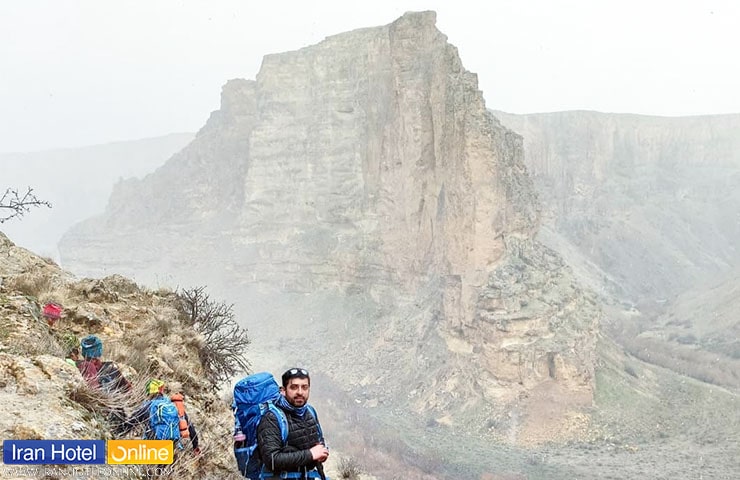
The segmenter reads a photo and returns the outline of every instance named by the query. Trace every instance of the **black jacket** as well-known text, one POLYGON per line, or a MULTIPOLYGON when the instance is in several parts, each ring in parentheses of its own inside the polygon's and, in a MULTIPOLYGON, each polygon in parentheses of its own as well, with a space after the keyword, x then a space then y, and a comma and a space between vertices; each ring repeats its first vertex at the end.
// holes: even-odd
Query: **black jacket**
POLYGON ((323 438, 320 438, 317 420, 308 410, 302 417, 296 415, 291 412, 283 410, 286 415, 288 423, 288 435, 286 444, 284 447, 278 421, 273 412, 269 411, 263 416, 258 426, 257 434, 260 457, 266 469, 274 473, 286 472, 301 472, 311 470, 316 467, 316 462, 313 461, 310 449, 318 443, 323 443, 323 438))

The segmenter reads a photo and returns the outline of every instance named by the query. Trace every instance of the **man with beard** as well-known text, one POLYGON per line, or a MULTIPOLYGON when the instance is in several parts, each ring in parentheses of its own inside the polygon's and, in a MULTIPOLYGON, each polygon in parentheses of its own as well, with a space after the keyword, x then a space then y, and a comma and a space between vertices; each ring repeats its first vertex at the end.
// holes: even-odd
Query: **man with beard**
POLYGON ((323 474, 323 464, 329 455, 315 410, 308 403, 310 388, 310 376, 304 368, 291 368, 282 375, 282 385, 279 396, 274 402, 279 411, 268 410, 262 418, 257 429, 257 437, 260 456, 265 470, 263 478, 325 478, 323 474), (284 442, 280 423, 287 421, 287 437, 284 442), (284 413, 284 420, 277 417, 279 413, 284 413))

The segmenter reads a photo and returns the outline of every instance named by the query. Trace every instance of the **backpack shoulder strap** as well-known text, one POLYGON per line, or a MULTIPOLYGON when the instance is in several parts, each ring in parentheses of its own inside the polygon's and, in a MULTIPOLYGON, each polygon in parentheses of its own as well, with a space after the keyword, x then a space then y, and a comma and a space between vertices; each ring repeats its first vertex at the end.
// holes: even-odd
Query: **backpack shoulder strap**
POLYGON ((162 403, 160 397, 150 400, 146 406, 147 410, 147 415, 146 420, 147 426, 144 430, 143 434, 143 438, 147 439, 151 439, 155 438, 155 434, 154 430, 159 420, 157 411, 160 403, 162 403))
POLYGON ((306 406, 308 410, 309 411, 316 421, 319 437, 320 440, 323 440, 324 438, 321 426, 318 417, 317 413, 315 409, 312 405, 308 404, 306 404, 306 406))
POLYGON ((159 404, 163 402, 163 397, 155 397, 149 401, 148 408, 151 411, 158 407, 159 404))
POLYGON ((284 411, 280 408, 271 401, 267 403, 268 410, 274 414, 277 420, 281 433, 281 437, 284 445, 286 444, 288 435, 288 425, 287 418, 284 411))

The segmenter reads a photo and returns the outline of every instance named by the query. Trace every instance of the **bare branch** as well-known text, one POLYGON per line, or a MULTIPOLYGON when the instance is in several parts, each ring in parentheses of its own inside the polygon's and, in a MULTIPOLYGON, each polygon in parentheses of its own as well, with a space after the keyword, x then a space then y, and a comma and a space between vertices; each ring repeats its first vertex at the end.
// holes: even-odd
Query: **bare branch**
POLYGON ((245 329, 238 325, 234 317, 233 306, 218 302, 211 301, 203 286, 187 289, 178 292, 178 307, 184 315, 184 322, 203 335, 205 341, 199 352, 201 363, 205 370, 207 378, 216 386, 230 379, 236 374, 249 369, 250 365, 244 354, 250 340, 245 329))
POLYGON ((0 224, 13 218, 19 218, 30 211, 30 207, 36 207, 45 206, 51 209, 51 203, 47 201, 38 199, 34 193, 32 188, 28 187, 27 191, 22 195, 19 194, 19 190, 12 188, 7 188, 0 199, 0 224))

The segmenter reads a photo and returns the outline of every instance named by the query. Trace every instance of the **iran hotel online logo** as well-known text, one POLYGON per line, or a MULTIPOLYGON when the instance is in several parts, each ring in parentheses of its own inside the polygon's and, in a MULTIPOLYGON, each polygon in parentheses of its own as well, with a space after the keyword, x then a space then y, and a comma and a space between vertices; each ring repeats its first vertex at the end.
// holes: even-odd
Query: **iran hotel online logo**
POLYGON ((164 465, 171 464, 174 459, 174 443, 170 440, 3 440, 3 463, 15 465, 84 465, 107 464, 134 465, 164 465))

